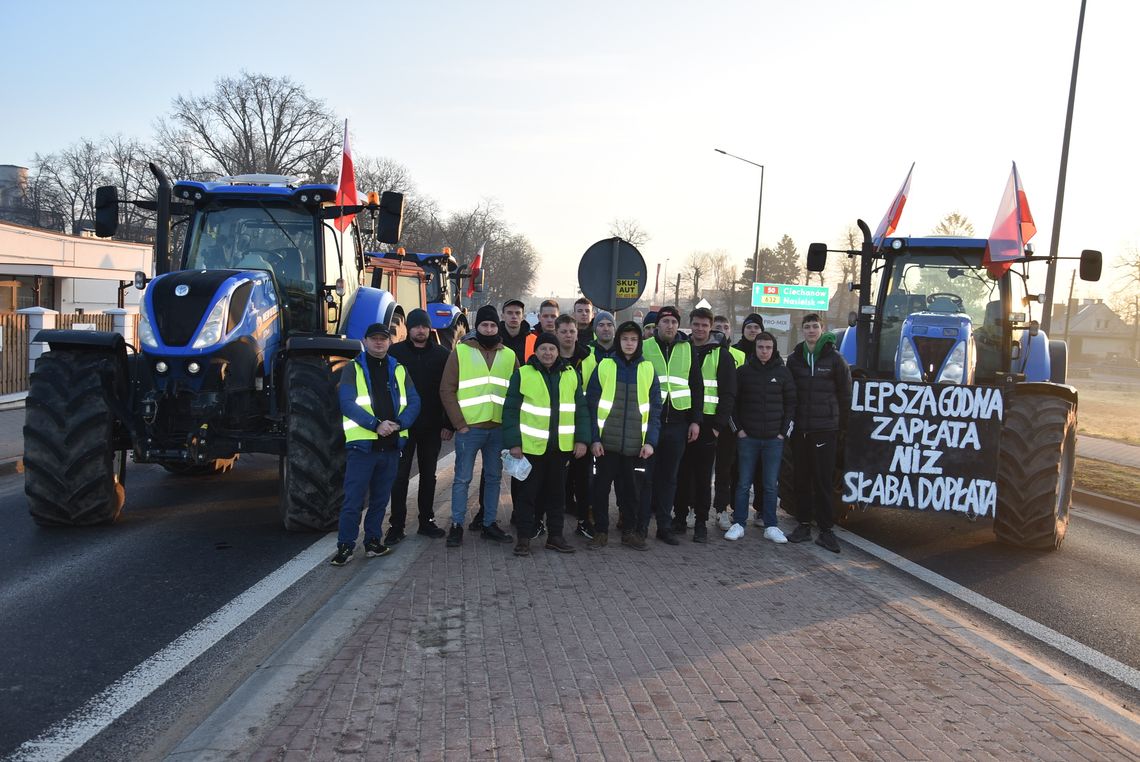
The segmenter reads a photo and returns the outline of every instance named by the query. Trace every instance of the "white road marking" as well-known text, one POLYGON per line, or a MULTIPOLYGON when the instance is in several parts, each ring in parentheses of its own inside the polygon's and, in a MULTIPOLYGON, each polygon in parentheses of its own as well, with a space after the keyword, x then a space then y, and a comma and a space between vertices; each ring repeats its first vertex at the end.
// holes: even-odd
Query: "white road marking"
MULTIPOLYGON (((324 536, 130 671, 69 715, 17 749, 9 759, 30 762, 61 760, 76 751, 177 674, 282 593, 328 559, 335 550, 337 536, 331 533, 324 536)), ((454 457, 454 452, 439 459, 439 466, 446 467, 454 457)), ((409 486, 418 483, 418 474, 409 481, 409 486)))
POLYGON ((1040 641, 1136 690, 1140 690, 1140 670, 1133 668, 1014 611, 986 597, 847 530, 836 527, 835 532, 845 541, 894 567, 931 585, 949 595, 1004 622, 1025 634, 1040 641))

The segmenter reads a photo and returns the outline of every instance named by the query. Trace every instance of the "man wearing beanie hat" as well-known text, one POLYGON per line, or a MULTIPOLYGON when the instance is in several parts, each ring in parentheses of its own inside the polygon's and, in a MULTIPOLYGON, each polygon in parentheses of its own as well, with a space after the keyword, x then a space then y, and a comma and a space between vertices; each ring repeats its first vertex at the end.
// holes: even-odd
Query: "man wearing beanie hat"
POLYGON ((455 430, 455 462, 451 504, 452 522, 447 543, 450 548, 462 544, 463 525, 467 510, 468 488, 472 478, 476 454, 482 454, 484 516, 482 530, 483 539, 506 543, 513 542, 513 538, 498 527, 496 520, 502 471, 501 455, 502 443, 501 434, 502 408, 511 376, 518 365, 516 355, 504 346, 499 336, 499 317, 494 305, 485 305, 477 310, 474 333, 460 341, 447 360, 440 386, 440 398, 455 430))
POLYGON ((642 330, 643 339, 648 339, 653 335, 656 327, 658 312, 655 310, 650 310, 645 316, 643 321, 642 330))
POLYGON ((445 531, 436 525, 434 501, 437 463, 443 441, 450 440, 453 432, 440 399, 440 381, 450 353, 433 339, 429 314, 422 309, 415 309, 408 313, 406 320, 407 340, 394 344, 389 352, 406 370, 421 395, 421 413, 410 429, 407 443, 401 454, 395 485, 392 492, 392 502, 385 544, 391 547, 405 538, 408 487, 413 460, 417 461, 419 476, 418 498, 418 534, 433 538, 444 537, 445 531))
POLYGON ((661 389, 663 403, 661 432, 654 458, 647 466, 644 479, 649 487, 640 498, 644 504, 648 498, 657 523, 657 537, 667 545, 680 544, 672 530, 672 510, 676 491, 678 471, 687 443, 698 440, 704 420, 703 381, 699 362, 694 361, 693 348, 687 337, 679 332, 680 314, 675 306, 663 306, 658 311, 655 336, 644 341, 643 355, 653 364, 661 389))
POLYGON ((755 351, 754 343, 758 334, 764 331, 764 323, 763 316, 757 313, 750 313, 744 320, 742 326, 742 338, 733 346, 743 352, 746 358, 751 357, 755 351))

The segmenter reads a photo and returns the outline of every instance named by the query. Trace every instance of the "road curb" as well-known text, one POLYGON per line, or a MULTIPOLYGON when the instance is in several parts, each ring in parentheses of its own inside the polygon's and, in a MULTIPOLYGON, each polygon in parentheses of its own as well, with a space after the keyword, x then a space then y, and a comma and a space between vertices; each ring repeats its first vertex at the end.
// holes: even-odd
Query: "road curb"
POLYGON ((1132 503, 1099 493, 1073 488, 1073 501, 1128 517, 1140 519, 1140 504, 1132 503))

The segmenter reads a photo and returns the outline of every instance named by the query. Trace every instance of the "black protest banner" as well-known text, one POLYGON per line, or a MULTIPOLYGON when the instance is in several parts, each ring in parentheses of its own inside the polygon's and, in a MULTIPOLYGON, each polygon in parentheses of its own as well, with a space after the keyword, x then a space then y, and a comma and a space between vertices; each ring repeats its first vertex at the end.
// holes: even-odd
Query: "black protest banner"
POLYGON ((992 515, 996 507, 997 489, 996 479, 1004 404, 1000 388, 867 380, 856 380, 853 387, 852 408, 848 421, 845 469, 841 496, 844 503, 928 510, 962 512, 983 516, 992 515))

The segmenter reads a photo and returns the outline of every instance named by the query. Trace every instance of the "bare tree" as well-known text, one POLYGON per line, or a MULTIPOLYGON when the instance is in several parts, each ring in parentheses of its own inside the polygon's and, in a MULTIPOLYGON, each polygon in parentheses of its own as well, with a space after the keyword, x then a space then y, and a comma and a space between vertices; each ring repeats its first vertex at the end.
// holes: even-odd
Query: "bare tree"
POLYGON ((1133 359, 1140 359, 1140 247, 1133 245, 1128 248, 1113 269, 1120 273, 1114 292, 1108 301, 1110 307, 1127 323, 1133 327, 1133 359))
POLYGON ((943 236, 958 236, 971 237, 975 234, 975 229, 972 223, 963 215, 956 211, 946 215, 933 229, 932 234, 943 236))
POLYGON ((503 218, 497 202, 485 200, 470 210, 453 214, 446 221, 442 234, 442 243, 451 247, 456 258, 462 264, 470 264, 480 246, 484 246, 483 266, 486 274, 485 291, 474 297, 474 306, 489 303, 498 305, 510 297, 520 298, 529 293, 537 275, 539 256, 525 236, 513 232, 503 218))
MULTIPOLYGON (((119 188, 121 198, 128 199, 150 198, 153 194, 154 180, 147 166, 147 155, 152 152, 138 139, 125 137, 120 134, 103 140, 103 148, 108 179, 119 188)), ((140 242, 150 240, 153 235, 147 231, 148 224, 153 218, 152 214, 129 203, 120 205, 120 223, 117 235, 119 239, 140 242)))
MULTIPOLYGON (((833 296, 832 309, 845 321, 850 313, 858 309, 858 295, 849 289, 849 284, 858 281, 860 258, 837 253, 829 254, 827 267, 823 273, 820 281, 821 285, 836 284, 836 290, 833 296)), ((838 248, 848 251, 859 251, 862 244, 862 235, 857 227, 851 225, 846 228, 841 237, 838 248)))
POLYGON ((91 140, 83 139, 56 154, 46 156, 36 155, 33 163, 38 177, 46 181, 50 189, 54 211, 63 220, 65 232, 74 232, 80 223, 93 218, 93 203, 95 188, 108 182, 105 167, 105 155, 100 145, 91 140))
POLYGON ((192 150, 206 157, 216 170, 228 175, 257 172, 299 176, 305 179, 326 180, 336 175, 335 161, 341 145, 342 133, 335 117, 323 101, 310 97, 304 88, 289 78, 242 72, 239 76, 218 78, 213 93, 200 96, 178 96, 174 101, 169 123, 159 130, 186 142, 192 150))
POLYGON ((639 249, 651 239, 651 236, 643 229, 638 221, 632 218, 622 219, 616 218, 610 222, 609 231, 611 235, 621 238, 639 249))

